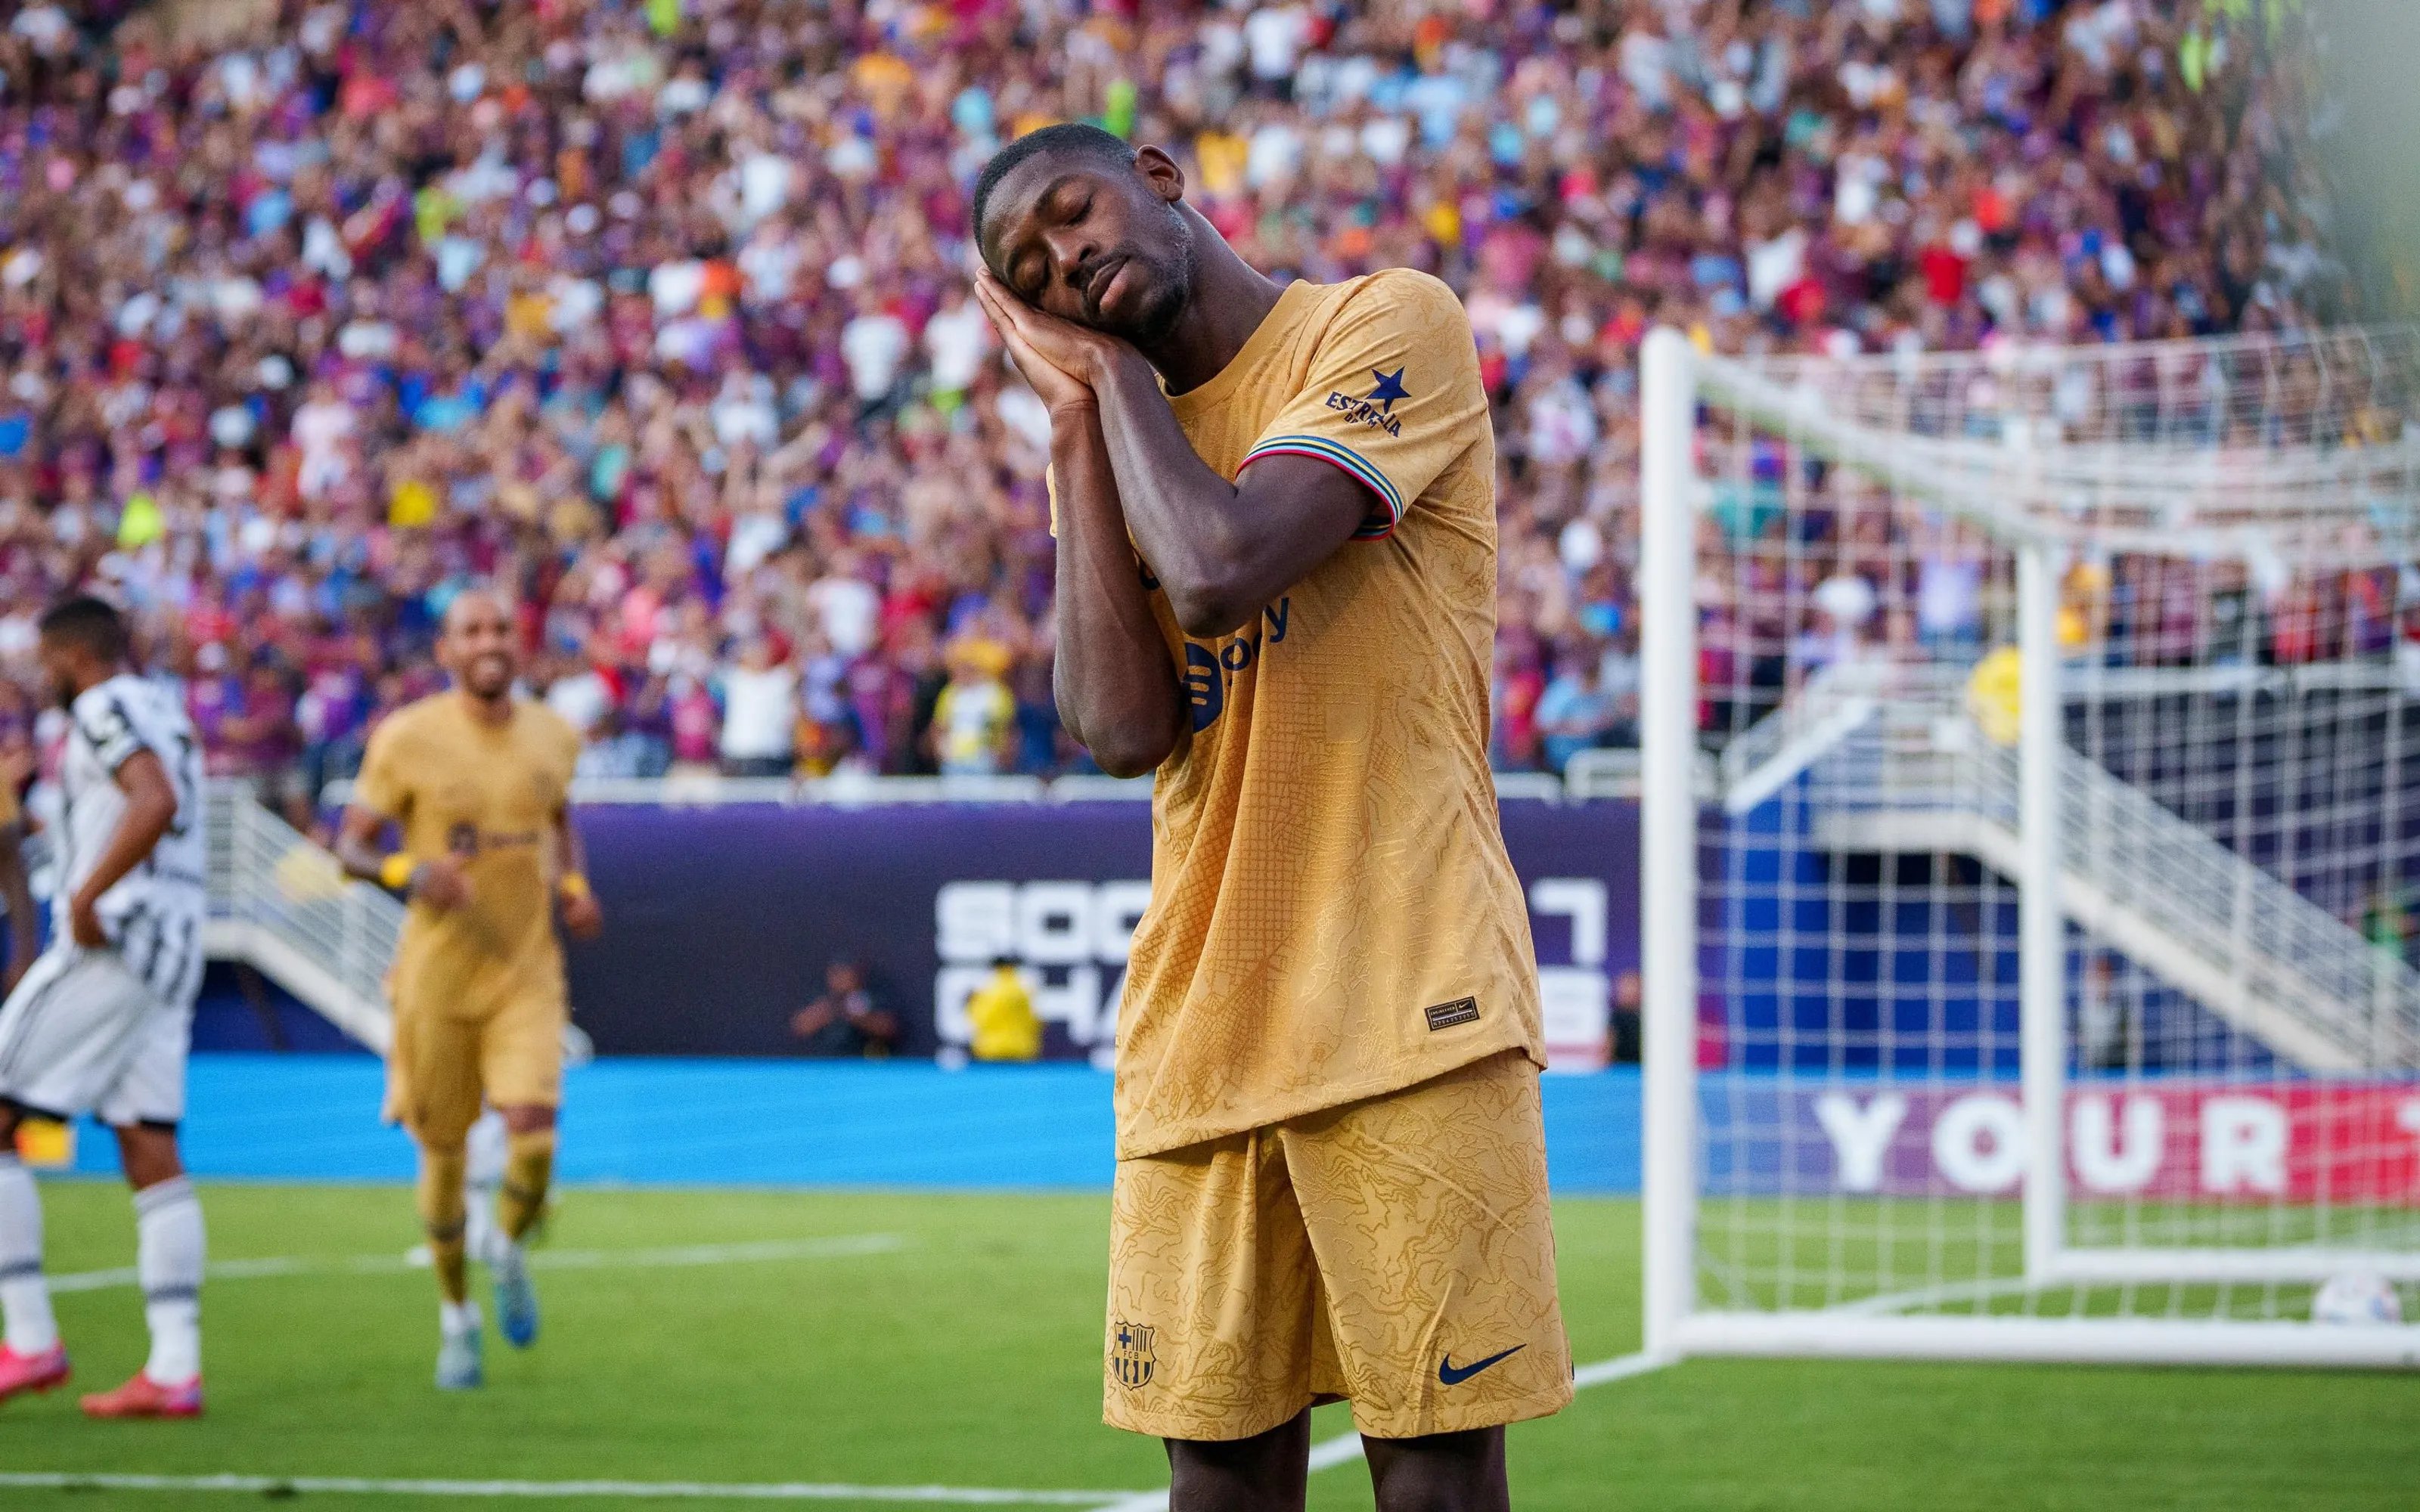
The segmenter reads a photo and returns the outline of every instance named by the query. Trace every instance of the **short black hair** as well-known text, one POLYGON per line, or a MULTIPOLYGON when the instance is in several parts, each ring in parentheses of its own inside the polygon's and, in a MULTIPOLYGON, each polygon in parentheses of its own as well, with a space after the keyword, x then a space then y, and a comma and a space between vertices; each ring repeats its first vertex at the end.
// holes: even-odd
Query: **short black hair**
POLYGON ((1134 146, 1111 132, 1087 122, 1063 122, 1040 128, 1016 138, 997 151, 981 170, 972 190, 970 229, 980 252, 982 228, 991 194, 1005 177, 1029 159, 1047 152, 1066 152, 1083 155, 1108 164, 1130 167, 1136 158, 1134 146))
POLYGON ((38 623, 40 636, 80 644, 102 659, 113 664, 125 661, 132 642, 123 616, 114 605, 96 595, 85 594, 64 598, 45 610, 38 623))

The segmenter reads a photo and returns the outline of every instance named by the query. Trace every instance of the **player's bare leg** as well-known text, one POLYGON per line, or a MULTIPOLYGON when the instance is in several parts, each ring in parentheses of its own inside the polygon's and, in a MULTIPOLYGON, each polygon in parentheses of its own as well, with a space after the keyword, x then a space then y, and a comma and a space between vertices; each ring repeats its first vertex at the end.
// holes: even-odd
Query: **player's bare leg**
POLYGON ((194 1417, 201 1414, 203 1402, 200 1365, 200 1289, 206 1263, 206 1233, 199 1200, 182 1166, 174 1124, 139 1122, 116 1128, 121 1165, 132 1192, 138 1232, 137 1270, 151 1342, 146 1365, 116 1390, 82 1398, 83 1412, 96 1417, 194 1417))
POLYGON ((447 1147, 421 1143, 417 1202, 441 1292, 441 1347, 435 1383, 442 1390, 473 1389, 484 1383, 479 1312, 469 1300, 465 1251, 466 1216, 464 1188, 466 1153, 458 1139, 447 1147))
POLYGON ((491 1266, 500 1328, 512 1345, 524 1349, 535 1341, 540 1324, 535 1294, 528 1275, 524 1239, 541 1217, 551 1181, 556 1145, 556 1111, 551 1106, 526 1104, 501 1108, 507 1133, 507 1158, 496 1215, 503 1235, 491 1266))
POLYGON ((59 1338, 42 1268, 42 1217, 37 1186, 14 1150, 20 1114, 13 1104, 0 1102, 0 1323, 5 1323, 5 1343, 0 1343, 0 1403, 15 1394, 52 1391, 69 1378, 70 1365, 59 1338))
POLYGON ((1233 1441, 1165 1440, 1171 1466, 1170 1512, 1298 1512, 1305 1506, 1311 1419, 1308 1409, 1291 1421, 1249 1438, 1233 1441))
POLYGON ((1370 1465, 1378 1512, 1510 1512, 1504 1431, 1500 1427, 1397 1441, 1364 1437, 1363 1447, 1370 1465))

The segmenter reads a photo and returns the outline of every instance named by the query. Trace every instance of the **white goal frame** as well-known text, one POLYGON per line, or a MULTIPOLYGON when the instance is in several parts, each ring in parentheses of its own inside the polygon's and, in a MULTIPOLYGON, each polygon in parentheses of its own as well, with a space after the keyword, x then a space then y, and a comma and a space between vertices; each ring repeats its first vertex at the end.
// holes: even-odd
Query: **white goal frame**
MULTIPOLYGON (((1788 396, 1748 366, 1702 356, 1679 331, 1657 329, 1642 347, 1641 534, 1639 556, 1644 1144, 1643 1171, 1644 1344, 1652 1356, 1721 1354, 2400 1368, 2420 1368, 2420 1323, 2365 1326, 2182 1318, 1901 1315, 1837 1307, 1787 1311, 1723 1310, 1701 1305, 1696 1226, 1701 1191, 1698 1074, 1701 761, 1698 749, 1697 541, 1700 488, 1694 462, 1698 405, 1707 399, 1743 415, 1794 424, 1788 396)), ((2023 1284, 2030 1288, 2098 1283, 2314 1281, 2354 1267, 2399 1280, 2420 1280, 2420 1254, 2317 1248, 2085 1248, 2066 1241, 2064 918, 2060 907, 2058 579, 2066 544, 2005 515, 1988 523, 2017 554, 2017 618, 2024 692, 2017 753, 2021 854, 2016 857, 2019 1083, 2028 1148, 2023 1191, 2023 1284)), ((1900 492, 1958 507, 1939 459, 1914 446, 1896 455, 1882 434, 1851 426, 1812 442, 1833 461, 1871 473, 1900 492)))

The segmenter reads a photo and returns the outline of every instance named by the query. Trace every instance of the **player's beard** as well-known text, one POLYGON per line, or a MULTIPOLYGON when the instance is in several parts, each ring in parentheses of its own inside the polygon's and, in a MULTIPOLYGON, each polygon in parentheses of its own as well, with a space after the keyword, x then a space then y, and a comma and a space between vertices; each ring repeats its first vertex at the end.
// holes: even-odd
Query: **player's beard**
POLYGON ((465 684, 473 695, 483 701, 490 702, 503 698, 510 691, 514 679, 514 670, 510 658, 489 655, 474 658, 466 669, 465 684))
POLYGON ((1194 245, 1182 212, 1174 204, 1162 207, 1175 227, 1172 251, 1165 253, 1132 245, 1120 249, 1120 255, 1143 265, 1151 273, 1151 295, 1143 308, 1128 320, 1100 320, 1094 328, 1147 349, 1167 338, 1192 298, 1195 270, 1194 245))

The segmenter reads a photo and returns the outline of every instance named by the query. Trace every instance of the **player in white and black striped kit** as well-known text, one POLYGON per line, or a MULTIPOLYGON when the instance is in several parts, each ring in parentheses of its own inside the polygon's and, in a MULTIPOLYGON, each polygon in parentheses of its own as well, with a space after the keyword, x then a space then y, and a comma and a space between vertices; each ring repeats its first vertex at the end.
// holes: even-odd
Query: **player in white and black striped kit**
POLYGON ((13 1153, 15 1123, 27 1113, 67 1119, 90 1111, 115 1130, 138 1219, 138 1262, 152 1345, 146 1366, 117 1390, 83 1398, 87 1414, 110 1417, 187 1417, 200 1414, 199 1295, 206 1246, 201 1211, 177 1147, 194 1003, 203 970, 204 870, 199 750, 177 693, 131 671, 127 629, 117 610, 96 597, 75 597, 53 607, 40 620, 40 659, 71 719, 60 777, 66 804, 54 844, 57 865, 50 945, 0 1009, 0 1310, 7 1331, 0 1350, 0 1397, 59 1386, 70 1373, 41 1273, 41 1213, 35 1183, 13 1153))

